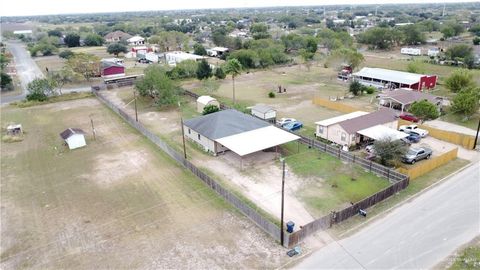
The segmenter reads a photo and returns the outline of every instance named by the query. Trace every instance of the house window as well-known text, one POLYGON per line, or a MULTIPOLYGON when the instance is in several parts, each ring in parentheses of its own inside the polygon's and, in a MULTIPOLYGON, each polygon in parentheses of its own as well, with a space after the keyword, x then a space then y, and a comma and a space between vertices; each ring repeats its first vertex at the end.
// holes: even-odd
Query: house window
POLYGON ((199 134, 197 136, 199 141, 200 139, 201 141, 201 135, 199 134))
POLYGON ((191 131, 189 127, 188 132, 188 134, 191 134, 191 131))
POLYGON ((344 132, 342 132, 341 137, 341 141, 346 141, 346 133, 344 132))
POLYGON ((324 128, 323 126, 319 126, 319 133, 322 134, 323 134, 324 128))

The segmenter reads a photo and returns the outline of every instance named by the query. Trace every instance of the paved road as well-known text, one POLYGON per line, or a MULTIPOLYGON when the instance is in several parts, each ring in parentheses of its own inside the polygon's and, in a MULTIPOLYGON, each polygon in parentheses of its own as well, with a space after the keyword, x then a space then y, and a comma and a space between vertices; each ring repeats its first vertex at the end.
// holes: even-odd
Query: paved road
POLYGON ((411 201, 394 210, 383 218, 374 222, 352 236, 331 244, 312 254, 294 268, 301 269, 429 269, 438 264, 463 244, 469 241, 480 234, 480 161, 471 166, 411 201))
MULTIPOLYGON (((9 50, 13 55, 16 66, 17 74, 20 80, 22 89, 23 90, 22 94, 15 96, 7 96, 1 98, 1 104, 4 104, 16 101, 22 100, 26 97, 27 87, 28 83, 32 81, 36 78, 43 78, 44 76, 42 72, 39 68, 36 63, 31 57, 29 53, 26 49, 24 44, 20 42, 16 41, 10 41, 6 43, 9 50)), ((67 89, 63 89, 61 93, 82 92, 86 92, 91 91, 91 86, 82 87, 67 89)))
POLYGON ((42 78, 45 76, 43 74, 31 57, 29 53, 26 49, 24 44, 20 42, 16 41, 10 41, 6 43, 8 49, 13 55, 16 66, 17 74, 20 80, 23 93, 19 95, 15 96, 2 97, 1 103, 7 103, 24 99, 26 94, 26 88, 29 82, 33 81, 36 78, 42 78))

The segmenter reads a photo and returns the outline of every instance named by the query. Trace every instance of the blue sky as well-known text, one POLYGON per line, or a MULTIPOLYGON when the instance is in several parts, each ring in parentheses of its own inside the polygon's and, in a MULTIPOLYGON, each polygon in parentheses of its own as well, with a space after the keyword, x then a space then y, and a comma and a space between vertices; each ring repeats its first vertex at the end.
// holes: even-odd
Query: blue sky
POLYGON ((352 0, 338 0, 334 1, 322 0, 221 0, 177 0, 173 1, 163 0, 136 0, 132 1, 118 0, 19 0, 9 1, 3 0, 0 6, 0 16, 15 16, 36 15, 78 13, 117 12, 124 11, 163 10, 186 9, 213 8, 252 7, 279 6, 321 5, 336 4, 370 4, 413 3, 428 3, 459 2, 477 2, 466 0, 438 0, 434 1, 426 0, 352 0))

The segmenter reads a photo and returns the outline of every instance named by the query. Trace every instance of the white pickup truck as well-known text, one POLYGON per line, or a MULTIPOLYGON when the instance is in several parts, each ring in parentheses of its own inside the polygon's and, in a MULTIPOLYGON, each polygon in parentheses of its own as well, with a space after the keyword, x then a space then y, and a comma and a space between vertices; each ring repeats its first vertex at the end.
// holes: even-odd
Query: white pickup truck
POLYGON ((410 125, 403 125, 399 127, 399 131, 402 131, 406 133, 414 132, 418 134, 422 137, 426 137, 428 135, 428 131, 423 129, 418 128, 418 126, 414 124, 410 125))

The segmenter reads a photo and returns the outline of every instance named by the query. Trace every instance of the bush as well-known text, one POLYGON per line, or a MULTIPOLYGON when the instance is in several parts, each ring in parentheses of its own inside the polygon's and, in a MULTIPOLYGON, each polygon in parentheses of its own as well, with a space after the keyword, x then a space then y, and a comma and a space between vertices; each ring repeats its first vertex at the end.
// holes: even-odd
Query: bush
POLYGON ((271 92, 268 93, 268 97, 271 98, 275 98, 276 94, 275 93, 271 91, 271 92))
POLYGON ((368 94, 373 94, 376 90, 377 89, 371 86, 368 87, 365 87, 365 92, 368 94))
POLYGON ((423 101, 415 101, 411 106, 409 110, 409 112, 420 118, 425 120, 429 120, 439 118, 440 114, 437 107, 432 103, 426 100, 421 100, 423 101))
POLYGON ((214 73, 215 78, 220 79, 225 79, 226 75, 222 68, 221 67, 217 67, 215 70, 215 75, 214 73))
POLYGON ((65 50, 61 52, 60 51, 59 56, 61 58, 68 59, 72 57, 75 54, 70 50, 65 50))
POLYGON ((457 69, 452 72, 450 76, 446 79, 445 83, 446 87, 452 91, 453 92, 458 92, 463 89, 467 88, 473 85, 474 84, 473 79, 473 74, 467 70, 465 69, 457 69))
POLYGON ((480 45, 480 37, 475 37, 473 40, 473 44, 476 45, 480 45))
POLYGON ((354 81, 350 84, 349 88, 349 92, 356 96, 362 93, 364 86, 360 83, 358 81, 354 81))
POLYGON ((204 107, 202 114, 203 115, 211 114, 212 113, 217 112, 219 111, 219 107, 215 105, 208 105, 204 107))

